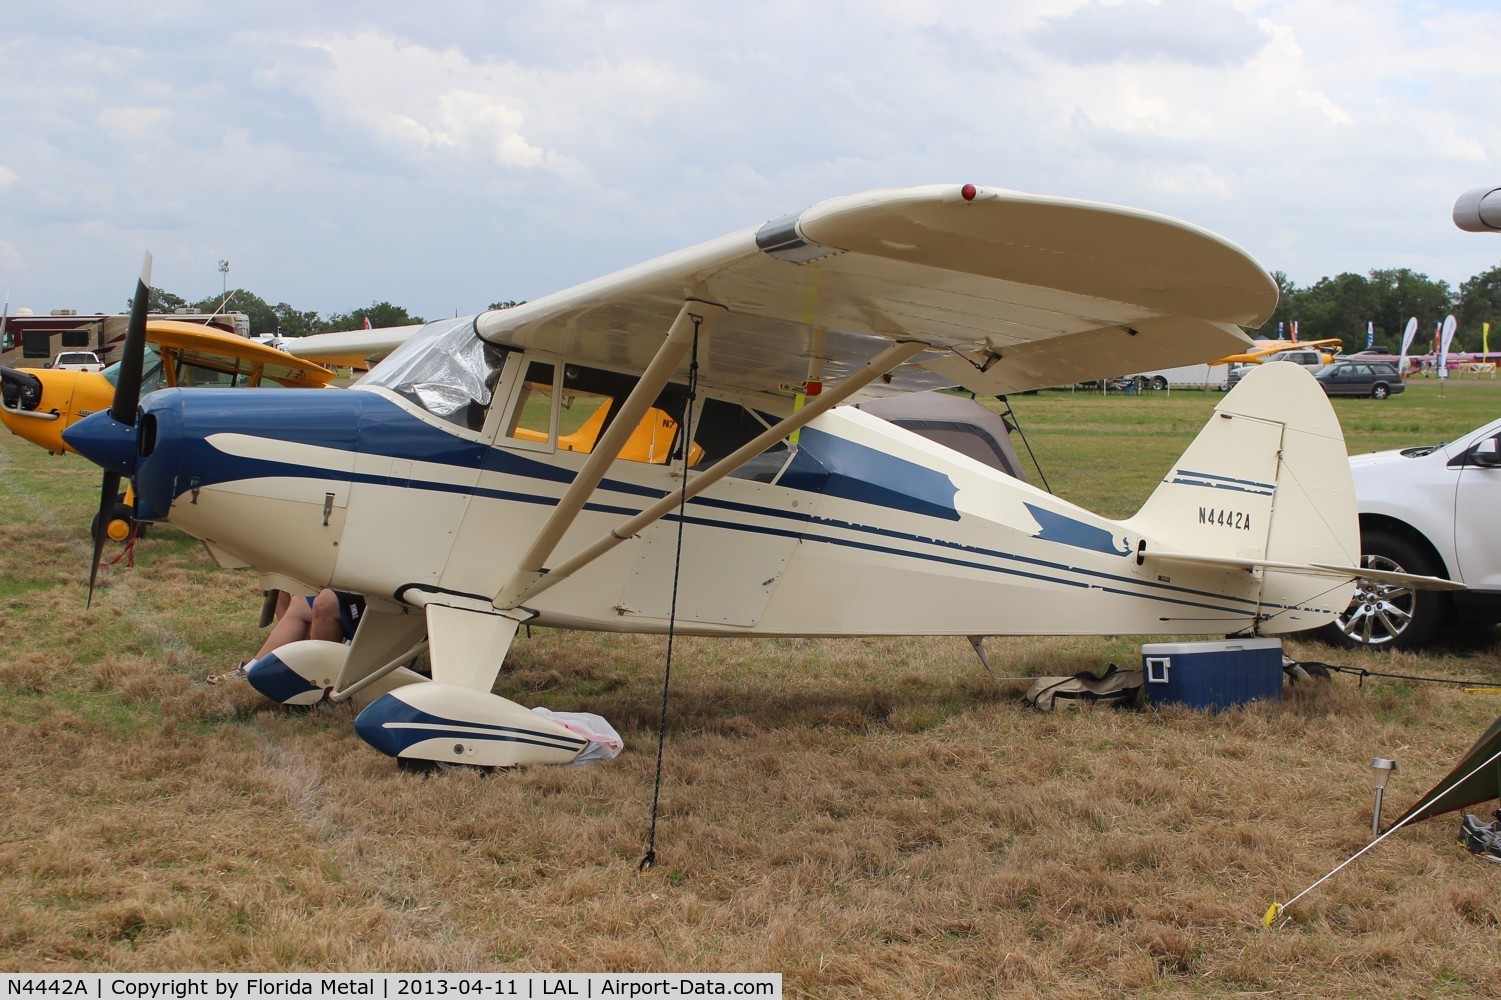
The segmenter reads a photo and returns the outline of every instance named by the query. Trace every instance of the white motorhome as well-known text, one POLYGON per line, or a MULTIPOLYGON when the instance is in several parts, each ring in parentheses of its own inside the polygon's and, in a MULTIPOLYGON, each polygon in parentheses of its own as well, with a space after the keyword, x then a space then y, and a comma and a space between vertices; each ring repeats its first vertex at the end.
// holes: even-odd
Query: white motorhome
POLYGON ((1141 380, 1138 384, 1147 389, 1162 390, 1173 388, 1187 388, 1225 390, 1227 386, 1226 381, 1230 366, 1226 364, 1211 365, 1206 363, 1144 372, 1134 375, 1133 380, 1141 380))

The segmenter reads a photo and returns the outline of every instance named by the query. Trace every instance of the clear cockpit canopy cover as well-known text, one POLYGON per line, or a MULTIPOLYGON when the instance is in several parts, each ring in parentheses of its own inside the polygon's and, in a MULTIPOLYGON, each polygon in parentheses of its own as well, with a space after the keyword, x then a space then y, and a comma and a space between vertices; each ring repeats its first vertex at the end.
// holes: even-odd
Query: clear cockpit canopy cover
POLYGON ((504 349, 481 339, 476 332, 474 315, 432 322, 410 338, 368 373, 355 388, 382 387, 402 395, 437 416, 456 422, 474 424, 469 415, 488 406, 505 357, 504 349))
MULTIPOLYGON (((154 348, 147 346, 143 356, 141 395, 143 395, 164 387, 166 384, 161 357, 154 348)), ((117 386, 121 362, 116 362, 103 370, 102 374, 111 386, 117 386)))

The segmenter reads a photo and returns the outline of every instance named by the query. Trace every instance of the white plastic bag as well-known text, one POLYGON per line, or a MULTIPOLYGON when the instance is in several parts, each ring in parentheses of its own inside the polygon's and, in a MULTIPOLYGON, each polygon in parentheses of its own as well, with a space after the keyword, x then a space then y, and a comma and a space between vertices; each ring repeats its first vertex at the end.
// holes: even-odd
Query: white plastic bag
POLYGON ((543 707, 534 707, 532 711, 559 724, 589 741, 588 746, 569 764, 583 764, 613 759, 623 750, 623 741, 617 731, 602 717, 593 713, 555 712, 543 707))

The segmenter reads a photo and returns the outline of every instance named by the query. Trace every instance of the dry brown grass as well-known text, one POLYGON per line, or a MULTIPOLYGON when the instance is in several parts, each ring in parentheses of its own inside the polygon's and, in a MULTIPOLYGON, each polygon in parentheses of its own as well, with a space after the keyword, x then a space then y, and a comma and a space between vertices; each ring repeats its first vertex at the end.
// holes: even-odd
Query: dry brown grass
MULTIPOLYGON (((1264 931, 1259 918, 1367 842, 1370 756, 1400 759, 1390 801, 1400 810, 1443 773, 1499 710, 1501 699, 1430 686, 1346 679, 1293 689, 1285 700, 1211 716, 1180 710, 1037 715, 1018 704, 1024 683, 992 683, 962 640, 748 641, 678 640, 655 875, 636 874, 648 829, 664 640, 538 631, 514 650, 500 689, 526 703, 601 712, 623 732, 628 751, 611 764, 497 774, 401 772, 354 737, 346 706, 287 713, 243 686, 202 683, 255 645, 258 596, 247 576, 211 572, 204 557, 169 530, 144 541, 137 570, 116 572, 84 613, 89 472, 77 460, 35 459, 13 438, 0 445, 0 473, 11 518, 0 560, 0 712, 0 970, 781 970, 788 995, 1095 997, 1126 993, 1476 996, 1496 992, 1497 871, 1456 848, 1447 817, 1400 833, 1298 905, 1288 928, 1264 931)), ((1133 639, 992 640, 991 654, 1001 674, 1060 673, 1135 660, 1133 639)), ((1501 678, 1488 645, 1427 657, 1376 658, 1290 643, 1293 655, 1417 674, 1501 678)))

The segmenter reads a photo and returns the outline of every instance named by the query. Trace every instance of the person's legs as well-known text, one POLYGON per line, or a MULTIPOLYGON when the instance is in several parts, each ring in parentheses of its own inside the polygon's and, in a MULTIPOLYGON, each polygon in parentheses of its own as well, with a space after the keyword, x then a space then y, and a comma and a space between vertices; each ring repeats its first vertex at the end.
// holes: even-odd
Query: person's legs
POLYGON ((279 621, 272 629, 255 657, 257 659, 290 642, 302 640, 310 637, 314 617, 314 613, 307 599, 297 598, 289 601, 286 609, 279 621))
POLYGON ((342 642, 347 638, 341 615, 339 600, 335 592, 329 589, 323 589, 313 600, 309 633, 308 638, 337 642, 342 642))

